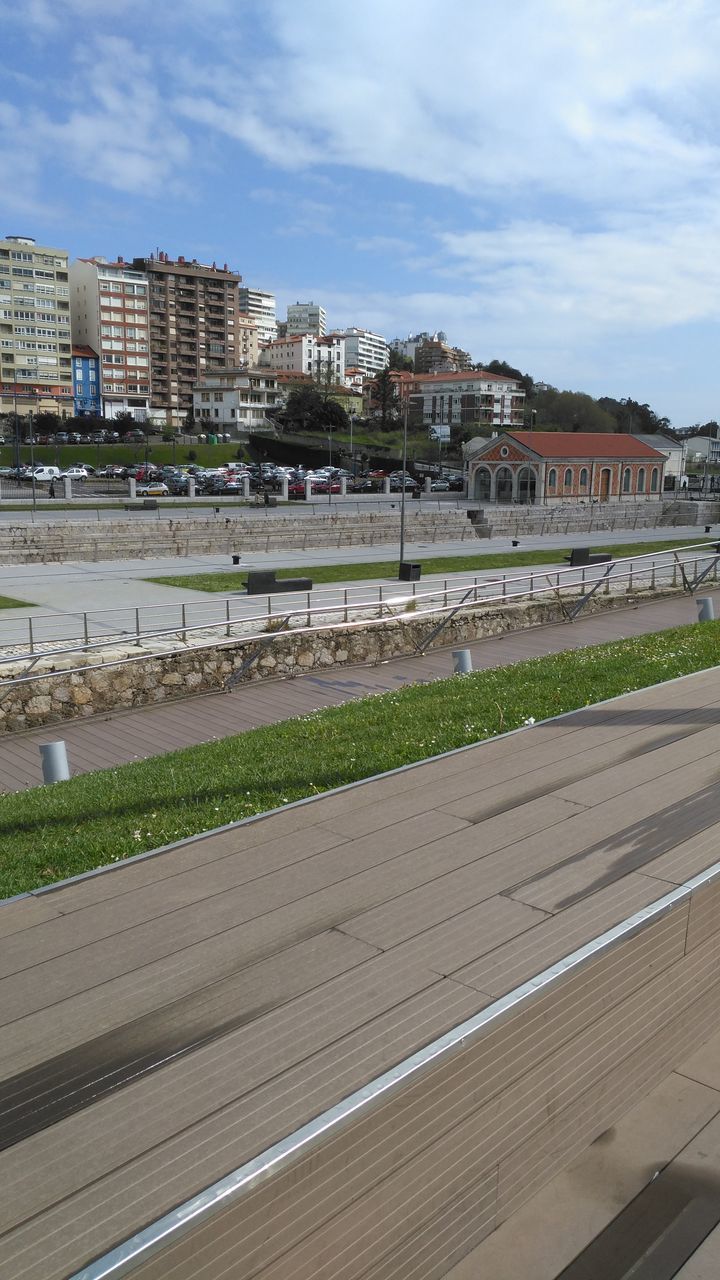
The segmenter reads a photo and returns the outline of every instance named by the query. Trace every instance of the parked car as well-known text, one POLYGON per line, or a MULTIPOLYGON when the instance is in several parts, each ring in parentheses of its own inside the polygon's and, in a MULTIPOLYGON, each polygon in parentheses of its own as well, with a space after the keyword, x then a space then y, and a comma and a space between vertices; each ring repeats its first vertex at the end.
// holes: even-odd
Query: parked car
POLYGON ((76 466, 71 466, 60 473, 62 478, 68 478, 75 481, 84 481, 88 479, 88 473, 84 467, 76 466))
POLYGON ((431 482, 430 488, 431 492, 450 492, 450 484, 448 480, 440 479, 436 479, 431 482))
POLYGON ((136 487, 136 496, 143 497, 169 496, 170 492, 169 488, 164 482, 152 480, 144 482, 138 483, 136 487))
POLYGON ((55 466, 36 466, 28 478, 32 481, 34 475, 35 483, 49 483, 60 478, 60 469, 55 466))

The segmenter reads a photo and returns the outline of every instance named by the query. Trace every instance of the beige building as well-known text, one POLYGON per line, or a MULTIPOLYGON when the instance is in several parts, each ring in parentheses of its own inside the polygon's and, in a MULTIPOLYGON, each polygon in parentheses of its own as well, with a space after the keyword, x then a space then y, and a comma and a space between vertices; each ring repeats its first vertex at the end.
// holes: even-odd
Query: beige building
POLYGON ((242 277, 225 266, 207 265, 180 256, 175 262, 162 252, 157 256, 133 259, 132 269, 146 274, 149 282, 151 400, 153 417, 164 416, 168 425, 181 426, 193 405, 193 386, 211 370, 237 365, 241 359, 239 285, 242 277))
POLYGON ((70 266, 71 305, 74 340, 90 347, 100 355, 100 385, 103 417, 113 419, 120 413, 129 413, 139 421, 147 419, 151 400, 149 338, 149 288, 147 275, 121 260, 109 262, 101 256, 74 261, 70 266))
POLYGON ((193 414, 204 432, 229 431, 240 434, 259 429, 272 429, 273 425, 266 417, 266 409, 276 407, 281 398, 276 377, 269 369, 249 369, 238 367, 214 370, 198 381, 193 389, 193 414))
POLYGON ((253 368, 258 362, 258 327, 252 316, 241 311, 236 317, 237 357, 238 364, 243 364, 253 368))
POLYGON ((22 415, 44 411, 73 414, 73 394, 68 251, 39 245, 30 237, 8 236, 0 241, 0 410, 4 413, 17 412, 22 415))

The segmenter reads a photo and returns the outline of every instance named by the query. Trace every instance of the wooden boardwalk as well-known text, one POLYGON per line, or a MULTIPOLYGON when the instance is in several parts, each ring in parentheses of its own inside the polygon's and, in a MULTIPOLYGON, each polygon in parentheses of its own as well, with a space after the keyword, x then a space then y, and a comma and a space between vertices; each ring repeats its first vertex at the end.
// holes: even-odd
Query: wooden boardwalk
MULTIPOLYGON (((717 1029, 720 1006, 716 884, 692 891, 630 934, 512 1006, 520 985, 708 868, 719 855, 720 681, 712 669, 305 802, 0 908, 1 1114, 0 1274, 4 1280, 60 1280, 269 1149, 468 1019, 493 1018, 461 1040, 456 1057, 334 1130, 304 1157, 253 1184, 213 1219, 131 1272, 144 1280, 384 1280, 440 1276, 717 1029)), ((619 621, 615 615, 591 624, 604 629, 619 621)))
MULTIPOLYGON (((211 694, 171 703, 77 720, 0 738, 0 792, 20 790, 42 783, 39 744, 60 738, 66 742, 73 775, 116 765, 221 738, 304 714, 318 707, 337 705, 362 696, 396 689, 403 684, 436 680, 452 674, 451 650, 436 650, 422 657, 398 659, 378 666, 338 669, 326 674, 312 674, 284 680, 268 680, 242 685, 229 694, 211 694)), ((687 596, 577 619, 575 623, 534 628, 470 644, 475 669, 507 664, 550 653, 647 633, 697 620, 696 604, 687 596)), ((720 612, 720 593, 715 593, 716 607, 720 612)))

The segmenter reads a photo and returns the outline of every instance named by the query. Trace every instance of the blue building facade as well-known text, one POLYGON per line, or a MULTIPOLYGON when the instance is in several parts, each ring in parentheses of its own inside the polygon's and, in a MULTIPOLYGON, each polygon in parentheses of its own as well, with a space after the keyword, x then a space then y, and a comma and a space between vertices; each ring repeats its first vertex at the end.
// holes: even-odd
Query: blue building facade
POLYGON ((102 416, 99 357, 89 346, 73 346, 72 353, 74 412, 76 416, 102 416))

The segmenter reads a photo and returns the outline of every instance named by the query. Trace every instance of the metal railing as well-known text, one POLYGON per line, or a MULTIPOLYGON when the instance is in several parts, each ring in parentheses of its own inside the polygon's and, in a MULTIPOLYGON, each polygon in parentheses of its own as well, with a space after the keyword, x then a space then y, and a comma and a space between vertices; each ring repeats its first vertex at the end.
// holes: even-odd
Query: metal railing
MULTIPOLYGON (((289 594, 267 598, 268 608, 261 612, 234 618, 229 607, 238 597, 222 600, 223 617, 191 621, 187 605, 179 604, 180 616, 173 624, 144 630, 140 629, 140 608, 134 610, 135 626, 129 630, 95 637, 83 634, 82 639, 58 645, 39 645, 35 636, 33 646, 0 653, 0 662, 13 668, 26 665, 26 669, 0 680, 0 690, 41 676, 31 670, 41 658, 97 655, 97 661, 54 672, 42 671, 42 679, 68 675, 92 666, 114 666, 160 654, 167 657, 190 648, 214 648, 234 643, 261 644, 263 648, 277 637, 380 625, 389 619, 412 616, 412 621, 433 620, 433 630, 416 644, 417 652, 424 652, 458 611, 550 597, 560 602, 565 618, 571 623, 595 594, 679 587, 691 594, 709 576, 717 581, 720 556, 716 544, 703 543, 630 557, 577 569, 534 569, 528 573, 484 578, 465 574, 441 579, 427 590, 417 591, 417 585, 377 586, 363 599, 349 599, 353 588, 341 587, 333 593, 336 599, 318 603, 316 593, 308 592, 301 607, 288 608, 289 594), (109 659, 101 652, 118 643, 143 650, 109 659)), ((168 606, 146 606, 145 610, 158 610, 168 606)))

